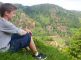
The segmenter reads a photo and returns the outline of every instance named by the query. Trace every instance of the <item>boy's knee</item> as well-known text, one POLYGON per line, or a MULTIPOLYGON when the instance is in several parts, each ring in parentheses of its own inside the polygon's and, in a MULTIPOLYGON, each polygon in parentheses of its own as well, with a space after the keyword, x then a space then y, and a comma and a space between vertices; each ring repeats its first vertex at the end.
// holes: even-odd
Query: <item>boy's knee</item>
POLYGON ((28 35, 32 36, 32 33, 30 32, 26 34, 28 34, 28 35))

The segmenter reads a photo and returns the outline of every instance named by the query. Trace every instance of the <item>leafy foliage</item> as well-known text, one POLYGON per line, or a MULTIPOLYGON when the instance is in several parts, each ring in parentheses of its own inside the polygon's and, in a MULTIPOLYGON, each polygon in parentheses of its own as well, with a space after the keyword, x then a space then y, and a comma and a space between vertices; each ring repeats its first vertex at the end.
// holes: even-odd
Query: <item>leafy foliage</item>
POLYGON ((79 60, 81 59, 81 28, 77 31, 75 31, 77 32, 73 35, 71 40, 70 41, 69 47, 70 49, 70 55, 71 55, 79 60))

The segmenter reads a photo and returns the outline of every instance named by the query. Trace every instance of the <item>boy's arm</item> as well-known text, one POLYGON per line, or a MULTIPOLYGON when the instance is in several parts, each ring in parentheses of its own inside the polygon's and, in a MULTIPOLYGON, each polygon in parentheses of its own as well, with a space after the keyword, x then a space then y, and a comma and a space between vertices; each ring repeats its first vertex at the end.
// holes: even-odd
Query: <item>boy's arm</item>
POLYGON ((18 33, 19 35, 23 35, 27 33, 26 31, 17 27, 13 24, 12 23, 7 21, 6 23, 6 21, 4 22, 2 27, 0 27, 0 31, 1 31, 12 34, 14 33, 18 33))

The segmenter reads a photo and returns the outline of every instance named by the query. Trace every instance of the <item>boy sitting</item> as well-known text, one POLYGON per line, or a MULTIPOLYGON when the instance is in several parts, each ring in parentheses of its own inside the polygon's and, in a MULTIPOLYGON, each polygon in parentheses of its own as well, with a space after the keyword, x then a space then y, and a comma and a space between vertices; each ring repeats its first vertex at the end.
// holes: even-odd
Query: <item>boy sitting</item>
POLYGON ((2 4, 0 7, 0 16, 1 14, 0 23, 0 51, 4 51, 2 52, 9 51, 15 51, 15 52, 21 49, 22 48, 24 48, 29 47, 33 53, 35 55, 33 56, 40 60, 42 60, 46 59, 46 56, 43 54, 39 53, 36 47, 34 42, 30 33, 31 33, 30 30, 26 32, 26 31, 17 27, 8 20, 11 20, 14 15, 15 17, 16 9, 17 9, 15 5, 14 7, 14 5, 9 3, 4 3, 6 4, 2 4))

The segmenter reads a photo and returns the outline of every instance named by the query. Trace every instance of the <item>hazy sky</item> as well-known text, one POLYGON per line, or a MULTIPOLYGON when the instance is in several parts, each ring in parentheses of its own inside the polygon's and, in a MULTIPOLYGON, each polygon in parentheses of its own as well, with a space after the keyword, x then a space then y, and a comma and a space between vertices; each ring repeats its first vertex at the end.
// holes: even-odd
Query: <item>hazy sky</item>
POLYGON ((77 10, 81 11, 81 0, 0 0, 0 2, 9 3, 20 3, 21 4, 30 6, 33 5, 46 3, 55 4, 60 6, 66 9, 71 10, 77 10))

